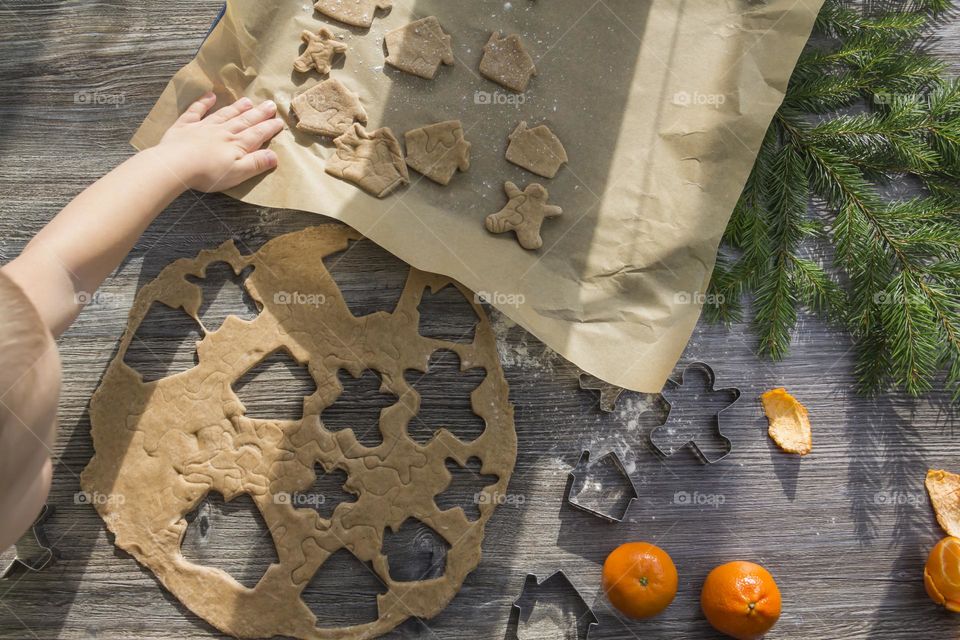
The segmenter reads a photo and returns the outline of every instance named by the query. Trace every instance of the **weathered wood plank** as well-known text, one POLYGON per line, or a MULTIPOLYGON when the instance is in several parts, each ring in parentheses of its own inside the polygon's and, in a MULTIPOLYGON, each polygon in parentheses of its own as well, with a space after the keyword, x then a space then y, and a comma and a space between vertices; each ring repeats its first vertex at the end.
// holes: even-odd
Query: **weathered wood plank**
MULTIPOLYGON (((411 623, 393 637, 503 638, 525 574, 566 570, 602 620, 593 638, 677 637, 714 638, 696 606, 700 582, 714 564, 740 557, 764 562, 779 577, 786 609, 774 638, 922 639, 957 635, 958 620, 929 605, 920 576, 925 555, 940 534, 923 493, 922 480, 926 467, 958 468, 957 415, 942 393, 917 401, 895 396, 867 400, 854 394, 850 344, 841 334, 805 318, 790 359, 777 365, 755 358, 748 327, 700 327, 684 358, 713 362, 721 385, 739 385, 745 396, 727 415, 727 431, 736 448, 731 458, 706 468, 683 453, 663 463, 648 450, 647 433, 658 422, 653 399, 629 394, 614 415, 600 415, 593 397, 577 388, 576 371, 517 328, 495 316, 516 414, 521 451, 511 491, 523 499, 502 507, 491 522, 483 562, 454 603, 426 629, 411 623), (681 570, 681 593, 667 614, 652 622, 625 622, 613 613, 597 594, 600 565, 607 551, 626 539, 654 540, 672 552, 681 570), (623 525, 610 525, 563 504, 567 473, 583 448, 618 451, 625 457, 640 494, 623 525), (801 462, 780 455, 768 441, 757 397, 767 387, 785 384, 809 406, 815 425, 816 452, 801 462)), ((220 1, 125 2, 101 0, 23 1, 0 3, 0 155, 0 259, 7 260, 75 193, 130 154, 127 141, 168 80, 199 46, 220 1)), ((171 261, 234 237, 248 248, 321 219, 301 213, 264 211, 223 197, 186 194, 152 226, 126 262, 101 290, 102 298, 61 341, 65 372, 55 481, 50 500, 58 509, 48 529, 63 557, 50 571, 0 584, 0 638, 208 638, 221 636, 178 604, 128 556, 114 549, 93 509, 76 501, 79 474, 92 453, 86 405, 115 349, 133 293, 171 261)), ((225 549, 221 561, 257 564, 264 554, 249 542, 262 534, 255 520, 228 511, 210 513, 206 545, 225 549)), ((368 247, 337 277, 361 300, 381 300, 382 274, 395 268, 392 259, 368 247)), ((945 23, 934 48, 960 69, 960 26, 945 23)))

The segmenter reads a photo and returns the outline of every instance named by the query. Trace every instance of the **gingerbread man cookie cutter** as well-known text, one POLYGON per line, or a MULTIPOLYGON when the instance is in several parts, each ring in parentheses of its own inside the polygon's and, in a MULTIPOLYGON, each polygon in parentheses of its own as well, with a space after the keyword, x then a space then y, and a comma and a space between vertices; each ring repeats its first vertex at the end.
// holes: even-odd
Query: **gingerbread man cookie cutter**
POLYGON ((733 450, 733 443, 724 433, 722 427, 722 415, 736 403, 742 395, 740 389, 733 387, 716 389, 716 375, 714 369, 704 362, 696 361, 687 365, 681 373, 678 379, 669 379, 668 383, 673 385, 674 390, 682 388, 686 374, 691 371, 698 370, 705 374, 707 380, 709 392, 713 394, 724 393, 732 395, 734 400, 717 412, 711 420, 716 434, 721 443, 722 453, 715 457, 710 457, 697 442, 697 438, 691 438, 679 446, 672 449, 667 449, 657 444, 656 435, 661 432, 671 427, 671 416, 674 412, 673 403, 667 398, 670 394, 666 388, 662 394, 668 407, 668 412, 665 422, 650 432, 650 443, 656 453, 663 458, 669 458, 680 449, 689 448, 703 464, 715 464, 726 458, 733 450))

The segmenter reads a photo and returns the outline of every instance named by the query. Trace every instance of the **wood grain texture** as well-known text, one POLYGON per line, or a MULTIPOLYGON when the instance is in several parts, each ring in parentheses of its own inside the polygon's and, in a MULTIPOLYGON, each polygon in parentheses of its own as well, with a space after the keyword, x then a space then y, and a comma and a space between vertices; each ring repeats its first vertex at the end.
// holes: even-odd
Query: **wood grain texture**
MULTIPOLYGON (((843 334, 803 317, 791 357, 781 364, 756 359, 748 326, 699 328, 683 360, 705 359, 716 367, 720 386, 739 386, 744 396, 724 417, 735 451, 724 462, 705 468, 684 452, 664 462, 650 452, 647 435, 663 415, 656 398, 627 394, 613 415, 599 413, 595 397, 577 387, 577 371, 499 315, 493 313, 517 417, 520 450, 510 503, 501 507, 489 525, 484 560, 451 607, 429 623, 410 622, 390 637, 510 639, 511 605, 529 571, 543 577, 562 568, 601 619, 591 638, 716 638, 697 609, 699 585, 712 566, 738 557, 762 562, 776 575, 784 595, 785 613, 771 638, 919 639, 957 637, 960 620, 930 605, 920 579, 926 554, 941 534, 922 490, 927 467, 960 468, 956 410, 940 392, 918 401, 895 395, 868 400, 855 394, 850 342, 843 334), (628 538, 654 541, 672 553, 681 573, 681 593, 666 614, 651 622, 628 622, 612 612, 598 592, 601 561, 612 548, 628 538), (619 526, 570 508, 563 500, 568 472, 584 447, 598 455, 611 448, 624 456, 640 495, 619 526), (759 393, 784 384, 808 406, 814 423, 815 452, 802 461, 780 454, 766 438, 759 393)), ((172 74, 192 57, 219 8, 219 0, 158 2, 107 0, 0 0, 0 193, 0 260, 7 261, 72 195, 131 154, 127 141, 172 74)), ((50 570, 0 583, 0 638, 212 638, 220 635, 181 606, 127 555, 114 549, 95 510, 77 501, 78 475, 92 454, 86 405, 116 347, 133 294, 171 261, 232 238, 249 251, 271 238, 322 220, 297 212, 257 209, 218 195, 185 194, 152 225, 128 259, 100 290, 100 297, 61 341, 64 378, 52 503, 57 509, 47 529, 62 557, 50 570)), ((245 506, 212 502, 196 518, 184 551, 254 579, 269 560, 261 525, 245 506)), ((386 305, 399 281, 396 260, 369 245, 359 245, 334 274, 358 305, 386 305)), ((367 576, 344 573, 319 580, 313 601, 364 613, 372 589, 367 576)), ((960 69, 960 28, 953 21, 942 26, 934 48, 960 69)), ((469 327, 470 318, 456 308, 441 305, 432 329, 447 332, 469 327)), ((161 329, 159 339, 177 352, 180 336, 161 329)), ((291 375, 281 367, 267 371, 281 380, 291 375)))

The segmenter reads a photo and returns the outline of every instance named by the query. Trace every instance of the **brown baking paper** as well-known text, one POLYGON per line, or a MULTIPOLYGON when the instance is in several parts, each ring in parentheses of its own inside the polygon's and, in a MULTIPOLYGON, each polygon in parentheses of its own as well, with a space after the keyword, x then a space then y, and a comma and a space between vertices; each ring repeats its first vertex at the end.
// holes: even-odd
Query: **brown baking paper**
POLYGON ((371 29, 349 27, 318 14, 306 1, 229 0, 227 12, 194 59, 175 76, 132 141, 138 149, 154 145, 180 112, 207 90, 214 89, 223 101, 243 96, 275 100, 290 126, 270 144, 280 157, 279 169, 228 194, 255 205, 311 211, 342 220, 415 267, 457 279, 584 370, 614 384, 643 392, 658 392, 680 356, 698 320, 720 239, 823 0, 470 0, 397 0, 390 12, 379 11, 371 29), (333 152, 331 141, 296 131, 291 98, 322 80, 320 75, 295 73, 292 64, 301 51, 301 31, 329 27, 349 48, 330 74, 359 94, 369 117, 368 130, 389 126, 396 135, 436 122, 459 118, 472 148, 472 166, 444 188, 411 171, 411 185, 380 201, 324 173, 325 161, 333 152), (441 66, 434 80, 419 79, 384 64, 384 33, 426 16, 436 16, 453 40, 455 65, 441 66), (525 252, 510 234, 490 235, 483 219, 505 207, 504 181, 543 184, 564 214, 543 223, 543 248, 525 252), (571 159, 553 180, 543 179, 505 161, 508 136, 524 120, 531 127, 544 123, 561 138, 571 159), (525 93, 515 94, 478 75, 483 47, 493 31, 520 35, 538 68, 525 93))

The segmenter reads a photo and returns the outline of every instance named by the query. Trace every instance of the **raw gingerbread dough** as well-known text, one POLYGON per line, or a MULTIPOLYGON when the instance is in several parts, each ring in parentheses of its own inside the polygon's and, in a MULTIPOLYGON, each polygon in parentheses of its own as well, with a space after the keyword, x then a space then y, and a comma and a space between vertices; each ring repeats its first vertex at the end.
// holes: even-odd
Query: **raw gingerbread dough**
POLYGON ((441 63, 448 65, 454 65, 454 56, 451 37, 443 32, 440 22, 436 17, 431 16, 414 22, 386 34, 385 41, 388 53, 386 60, 388 64, 408 73, 427 79, 433 79, 441 63))
POLYGON ((318 0, 314 5, 317 11, 329 17, 349 25, 367 28, 371 26, 375 17, 376 9, 386 10, 392 8, 393 0, 318 0))
POLYGON ((302 73, 315 69, 320 73, 325 75, 330 73, 333 59, 337 56, 346 52, 347 46, 335 39, 335 35, 326 28, 322 28, 315 34, 305 29, 300 36, 306 47, 304 53, 296 59, 294 66, 295 70, 302 73))
POLYGON ((525 91, 531 78, 537 73, 534 61, 526 51, 520 37, 515 34, 502 39, 500 34, 495 32, 484 47, 484 53, 479 70, 483 76, 503 86, 516 92, 521 93, 525 91))
POLYGON ((292 108, 299 120, 297 129, 323 136, 335 137, 344 134, 357 122, 366 124, 368 117, 357 95, 337 80, 329 78, 297 96, 292 103, 292 108))
POLYGON ((406 161, 408 166, 441 185, 447 186, 457 170, 464 171, 469 170, 471 144, 465 140, 461 121, 455 120, 438 123, 406 132, 405 136, 406 148, 406 161))
POLYGON ((115 537, 114 542, 144 566, 189 609, 228 635, 244 638, 289 637, 314 640, 375 638, 390 631, 409 617, 433 618, 448 605, 480 560, 485 527, 508 486, 517 455, 513 413, 492 327, 468 290, 446 278, 412 270, 395 310, 355 318, 321 259, 345 249, 360 236, 345 226, 312 227, 271 240, 254 254, 242 255, 231 242, 168 266, 137 294, 121 344, 90 404, 91 433, 96 454, 81 475, 81 486, 115 537), (146 384, 123 358, 153 303, 181 309, 197 320, 204 292, 187 278, 203 278, 209 264, 226 261, 236 273, 254 268, 243 285, 263 309, 252 322, 232 316, 197 344, 198 364, 187 371, 146 384), (244 493, 252 498, 270 533, 279 558, 250 590, 224 571, 187 561, 180 550, 189 515, 214 491, 229 500, 244 493), (425 370, 437 349, 453 350, 465 369, 484 369, 487 376, 472 394, 472 408, 487 425, 479 438, 464 442, 442 427, 425 446, 411 440, 406 429, 419 412, 420 396, 403 375, 425 370), (325 628, 301 599, 301 593, 331 555, 344 548, 375 572, 387 591, 378 597, 378 619, 348 628, 325 628), (251 419, 232 387, 246 372, 280 349, 308 367, 318 390, 304 400, 301 420, 251 419), (354 429, 326 430, 320 413, 340 397, 339 369, 356 376, 373 369, 399 401, 379 414, 382 445, 369 450, 358 443, 354 429), (382 544, 387 527, 395 531, 410 517, 423 523, 449 544, 443 575, 431 580, 402 582, 392 580, 382 544), (418 335, 419 305, 428 288, 435 293, 448 286, 457 288, 479 318, 473 343, 452 343, 418 335), (481 473, 497 476, 476 501, 480 517, 472 522, 459 507, 441 510, 435 500, 452 482, 446 464, 465 466, 472 456, 481 460, 481 473), (356 500, 339 503, 328 520, 311 508, 295 508, 288 496, 312 488, 318 463, 326 471, 342 470, 356 500), (323 304, 297 304, 291 291, 325 300, 323 304))
POLYGON ((361 124, 355 124, 345 134, 335 139, 336 151, 327 162, 326 172, 334 177, 351 182, 377 198, 383 198, 399 186, 409 183, 409 176, 399 142, 389 128, 381 128, 368 133, 361 124))
POLYGON ((546 218, 561 216, 562 212, 560 207, 547 204, 549 196, 547 189, 536 183, 528 185, 522 192, 513 182, 505 182, 505 190, 510 202, 499 212, 488 216, 485 221, 486 228, 490 233, 500 234, 513 231, 522 247, 529 250, 535 250, 542 247, 543 241, 539 231, 546 218))
POLYGON ((568 156, 559 138, 544 124, 528 130, 526 122, 521 122, 509 137, 510 142, 506 154, 506 160, 545 178, 554 178, 562 165, 568 162, 568 156))

